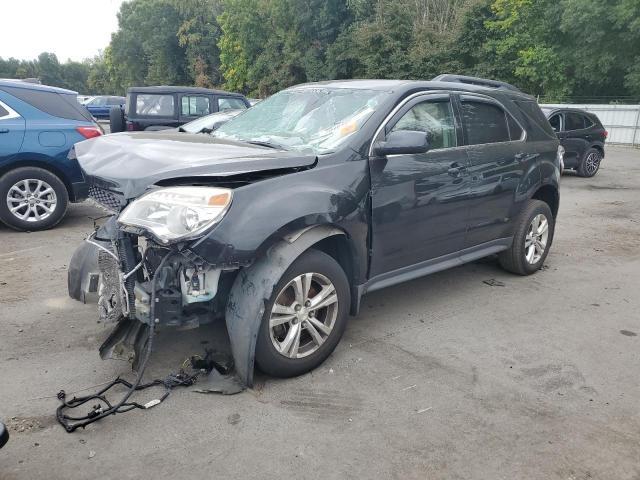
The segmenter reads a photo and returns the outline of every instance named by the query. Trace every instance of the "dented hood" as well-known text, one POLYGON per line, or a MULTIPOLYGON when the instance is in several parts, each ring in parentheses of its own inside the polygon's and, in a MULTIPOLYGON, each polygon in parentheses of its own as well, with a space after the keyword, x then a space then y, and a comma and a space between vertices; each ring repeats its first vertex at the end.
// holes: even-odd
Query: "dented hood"
POLYGON ((277 149, 217 138, 204 134, 192 134, 173 132, 125 132, 103 136, 76 144, 75 153, 80 165, 90 182, 96 182, 120 193, 127 199, 139 196, 151 185, 159 181, 172 178, 205 176, 222 177, 244 173, 312 166, 316 160, 315 155, 277 149))

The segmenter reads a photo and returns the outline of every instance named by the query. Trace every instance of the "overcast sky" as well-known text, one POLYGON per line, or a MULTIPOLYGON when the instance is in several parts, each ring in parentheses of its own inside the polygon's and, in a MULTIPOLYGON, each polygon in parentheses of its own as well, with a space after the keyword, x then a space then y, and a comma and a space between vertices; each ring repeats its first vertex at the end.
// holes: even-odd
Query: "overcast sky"
POLYGON ((112 34, 117 28, 117 13, 124 0, 0 0, 2 4, 0 8, 2 23, 0 30, 0 57, 6 58, 13 57, 21 59, 34 59, 43 51, 54 52, 62 63, 68 59, 77 60, 93 57, 108 45, 112 34))

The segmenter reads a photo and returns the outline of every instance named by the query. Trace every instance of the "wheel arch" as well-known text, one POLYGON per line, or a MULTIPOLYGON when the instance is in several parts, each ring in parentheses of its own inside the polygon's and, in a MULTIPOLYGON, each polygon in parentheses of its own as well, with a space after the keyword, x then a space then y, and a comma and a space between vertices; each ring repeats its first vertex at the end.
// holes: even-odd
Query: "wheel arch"
POLYGON ((548 204, 550 208, 554 218, 557 218, 559 207, 559 193, 556 187, 552 185, 546 184, 538 188, 533 194, 531 198, 542 201, 548 204))
MULTIPOLYGON (((225 318, 235 364, 239 378, 244 385, 251 386, 253 382, 253 369, 255 357, 255 347, 258 331, 266 304, 272 295, 274 287, 291 264, 306 251, 315 246, 329 250, 337 245, 331 238, 335 236, 345 237, 346 231, 332 225, 322 224, 311 226, 288 233, 273 244, 250 266, 239 270, 228 297, 225 318)), ((350 290, 353 297, 353 286, 350 290)))
POLYGON ((594 144, 593 144, 589 147, 598 150, 602 157, 603 159, 605 156, 604 146, 602 144, 596 143, 594 144))

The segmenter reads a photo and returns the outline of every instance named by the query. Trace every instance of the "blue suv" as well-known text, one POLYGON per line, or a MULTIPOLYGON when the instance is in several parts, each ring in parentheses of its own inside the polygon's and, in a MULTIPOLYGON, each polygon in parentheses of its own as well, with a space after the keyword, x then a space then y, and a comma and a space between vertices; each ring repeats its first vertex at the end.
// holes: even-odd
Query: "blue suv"
POLYGON ((0 221, 14 229, 34 231, 53 227, 63 218, 69 201, 74 202, 86 198, 86 185, 77 160, 67 158, 70 149, 75 143, 101 135, 103 130, 93 121, 90 113, 77 102, 76 92, 53 87, 12 80, 0 80, 0 221))

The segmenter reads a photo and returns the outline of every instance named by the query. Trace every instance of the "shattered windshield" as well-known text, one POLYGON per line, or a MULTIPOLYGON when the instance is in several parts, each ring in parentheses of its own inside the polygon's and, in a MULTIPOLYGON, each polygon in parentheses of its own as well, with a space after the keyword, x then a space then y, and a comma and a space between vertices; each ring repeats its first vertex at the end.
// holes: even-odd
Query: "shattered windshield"
POLYGON ((380 104, 389 97, 389 93, 374 90, 333 88, 299 88, 282 91, 259 103, 218 128, 212 135, 216 137, 241 141, 277 148, 301 151, 310 150, 316 153, 328 153, 334 150, 349 137, 359 130, 380 104))

